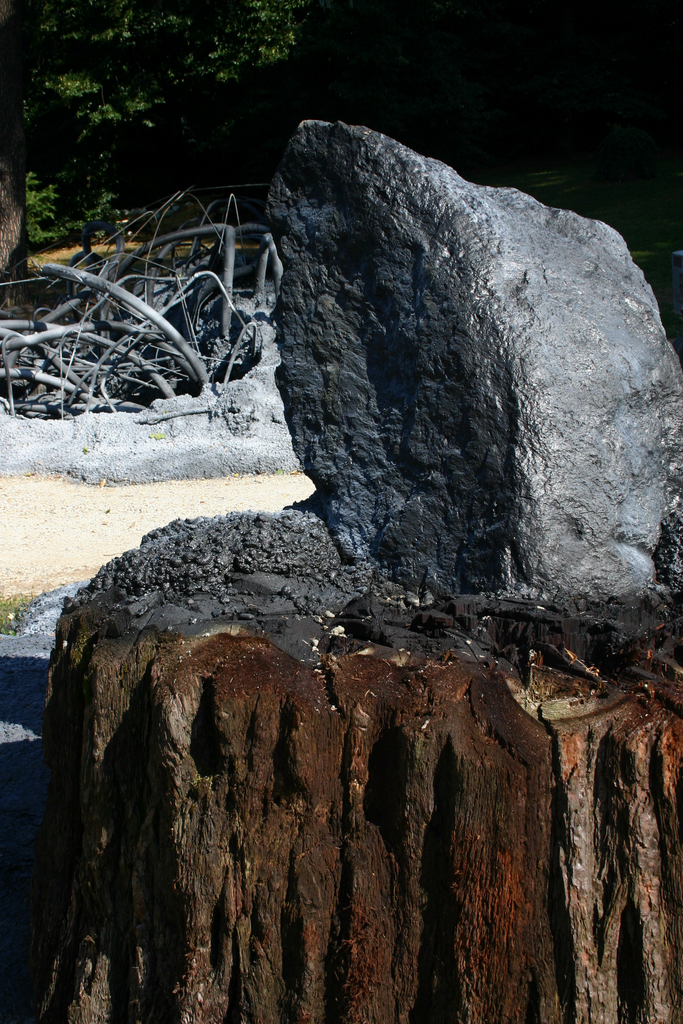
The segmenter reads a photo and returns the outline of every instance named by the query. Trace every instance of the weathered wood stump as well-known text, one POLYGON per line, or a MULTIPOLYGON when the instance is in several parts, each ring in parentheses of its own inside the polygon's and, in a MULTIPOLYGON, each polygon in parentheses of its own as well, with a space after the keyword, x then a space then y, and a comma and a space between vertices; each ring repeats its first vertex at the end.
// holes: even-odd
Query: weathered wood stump
POLYGON ((535 716, 523 710, 503 672, 450 656, 419 662, 404 652, 326 656, 322 672, 298 661, 261 637, 226 629, 194 638, 150 629, 123 633, 93 602, 60 619, 48 690, 43 741, 52 776, 34 872, 32 957, 39 1022, 397 1022, 634 1022, 683 1020, 683 729, 677 679, 630 694, 608 686, 597 693, 541 700, 535 716))

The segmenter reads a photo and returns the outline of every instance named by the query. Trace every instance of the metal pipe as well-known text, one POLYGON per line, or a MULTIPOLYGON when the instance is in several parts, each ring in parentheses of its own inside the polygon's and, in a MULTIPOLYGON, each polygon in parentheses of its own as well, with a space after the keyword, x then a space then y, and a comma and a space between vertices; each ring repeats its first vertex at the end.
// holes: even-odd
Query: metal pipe
POLYGON ((243 339, 248 329, 253 326, 254 330, 254 346, 256 337, 257 325, 256 321, 250 321, 249 323, 245 324, 238 338, 232 351, 224 379, 223 383, 228 385, 236 358, 242 346, 243 339))
POLYGON ((192 369, 192 375, 197 382, 203 385, 208 384, 208 376, 202 360, 173 326, 153 308, 137 297, 132 295, 118 285, 88 273, 54 264, 46 264, 43 268, 43 273, 49 277, 55 277, 78 282, 111 296, 125 306, 140 314, 160 329, 172 344, 178 348, 192 369))
MULTIPOLYGON (((30 381, 70 392, 76 390, 75 386, 70 382, 62 378, 56 378, 39 371, 32 371, 27 368, 13 368, 10 371, 10 379, 22 379, 30 381)), ((0 378, 7 378, 7 372, 4 368, 0 368, 0 378)))
POLYGON ((257 260, 257 273, 255 289, 255 296, 261 296, 265 290, 266 269, 269 261, 275 289, 276 300, 279 297, 283 268, 272 234, 268 232, 263 235, 260 245, 257 260))
POLYGON ((13 418, 16 415, 14 405, 14 401, 11 380, 11 367, 8 361, 6 345, 6 340, 3 336, 2 341, 2 350, 3 362, 5 370, 10 372, 6 377, 7 391, 10 410, 10 414, 13 418))
POLYGON ((223 284, 226 294, 230 298, 224 298, 222 306, 222 316, 221 323, 222 335, 227 339, 230 335, 231 318, 232 312, 233 281, 235 265, 235 247, 236 233, 234 227, 226 226, 223 237, 224 250, 223 255, 223 284))
MULTIPOLYGON (((213 225, 199 226, 176 231, 157 237, 151 241, 142 245, 132 253, 125 257, 120 266, 121 274, 135 259, 139 259, 154 249, 171 242, 189 241, 197 237, 209 237, 214 235, 219 239, 227 225, 222 223, 213 225)), ((262 234, 269 232, 269 226, 255 222, 248 222, 235 229, 236 235, 240 237, 245 234, 262 234)))

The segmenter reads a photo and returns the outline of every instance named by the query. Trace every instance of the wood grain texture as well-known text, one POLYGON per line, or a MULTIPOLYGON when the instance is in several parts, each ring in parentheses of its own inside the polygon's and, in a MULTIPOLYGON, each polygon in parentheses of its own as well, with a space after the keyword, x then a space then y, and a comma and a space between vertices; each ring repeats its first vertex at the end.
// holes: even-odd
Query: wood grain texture
POLYGON ((406 666, 370 655, 328 656, 321 672, 299 662, 262 637, 224 632, 194 639, 151 631, 119 633, 94 601, 60 620, 48 691, 44 743, 52 775, 46 815, 38 842, 32 901, 32 962, 40 1023, 113 1021, 367 1022, 609 1022, 682 1021, 683 730, 674 681, 650 694, 620 693, 587 714, 573 706, 561 717, 534 718, 519 707, 502 673, 451 659, 406 666))

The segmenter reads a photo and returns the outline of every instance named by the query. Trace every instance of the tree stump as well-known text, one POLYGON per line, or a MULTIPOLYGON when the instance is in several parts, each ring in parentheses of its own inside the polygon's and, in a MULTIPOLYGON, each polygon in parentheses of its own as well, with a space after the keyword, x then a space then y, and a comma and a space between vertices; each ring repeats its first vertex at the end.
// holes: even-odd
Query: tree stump
POLYGON ((52 777, 34 865, 32 958, 39 1022, 347 1022, 634 1022, 683 1020, 683 730, 677 667, 656 683, 633 683, 631 693, 604 682, 599 687, 540 664, 526 687, 498 662, 467 663, 452 654, 426 660, 388 649, 325 657, 317 670, 279 649, 266 637, 219 626, 193 637, 149 629, 123 631, 100 598, 61 617, 51 666, 43 742, 52 777))

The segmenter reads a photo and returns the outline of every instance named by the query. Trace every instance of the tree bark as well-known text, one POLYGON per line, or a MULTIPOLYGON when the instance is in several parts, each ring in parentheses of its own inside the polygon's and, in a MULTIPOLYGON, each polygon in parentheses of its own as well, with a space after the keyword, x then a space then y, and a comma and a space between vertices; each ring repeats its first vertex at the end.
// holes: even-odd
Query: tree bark
POLYGON ((228 630, 183 639, 179 634, 125 630, 125 609, 103 622, 94 603, 60 620, 50 673, 43 745, 52 772, 45 818, 37 843, 32 896, 32 960, 39 1024, 169 1021, 310 1024, 586 1024, 682 1022, 683 727, 678 662, 664 658, 670 676, 629 693, 610 686, 596 693, 577 676, 566 676, 567 697, 558 696, 564 673, 538 665, 523 699, 537 694, 538 715, 523 711, 512 679, 486 665, 449 658, 410 664, 399 652, 328 657, 321 672, 292 658, 265 638, 228 630))
MULTIPOLYGON (((26 276, 25 183, 25 140, 23 120, 23 103, 20 6, 19 0, 0 0, 0 281, 18 281, 26 276)), ((0 301, 21 301, 24 291, 20 286, 1 289, 0 301)))

